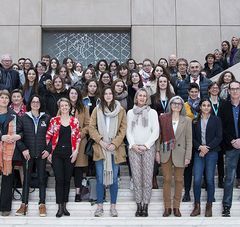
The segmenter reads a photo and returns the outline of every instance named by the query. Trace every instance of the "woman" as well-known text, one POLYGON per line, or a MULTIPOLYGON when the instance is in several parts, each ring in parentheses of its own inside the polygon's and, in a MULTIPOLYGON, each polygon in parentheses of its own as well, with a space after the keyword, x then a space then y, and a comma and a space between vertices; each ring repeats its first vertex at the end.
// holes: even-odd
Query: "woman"
POLYGON ((30 58, 26 58, 24 62, 23 68, 25 76, 26 76, 27 72, 29 69, 34 67, 32 60, 30 58))
POLYGON ((136 71, 132 71, 130 77, 130 82, 128 86, 128 93, 127 106, 127 110, 132 109, 134 105, 134 98, 136 93, 139 89, 143 87, 143 84, 141 75, 136 71))
POLYGON ((99 89, 100 93, 102 92, 103 88, 107 86, 111 86, 113 81, 111 76, 109 72, 107 71, 103 72, 102 72, 99 79, 99 89))
POLYGON ((90 68, 85 69, 82 73, 81 79, 79 79, 79 80, 74 86, 79 88, 80 92, 82 90, 84 90, 85 86, 87 81, 93 78, 95 78, 95 74, 94 69, 90 68))
POLYGON ((64 84, 64 80, 59 76, 55 76, 55 77, 51 83, 47 85, 47 92, 45 96, 46 110, 47 113, 52 117, 56 116, 58 111, 58 107, 57 103, 60 98, 68 96, 67 95, 67 91, 65 88, 64 84))
MULTIPOLYGON (((184 106, 186 111, 186 115, 192 119, 193 121, 196 117, 197 118, 199 110, 199 104, 200 100, 199 95, 200 91, 199 87, 197 83, 190 83, 188 90, 188 101, 184 103, 184 106)), ((184 202, 188 202, 191 200, 190 193, 192 181, 192 176, 193 162, 194 160, 192 159, 189 165, 185 168, 184 173, 184 186, 185 192, 182 201, 184 202)))
POLYGON ((111 75, 113 81, 117 79, 118 75, 117 77, 118 72, 119 62, 116 60, 114 60, 110 62, 109 67, 109 71, 111 75))
POLYGON ((26 111, 26 106, 23 102, 24 98, 23 100, 23 94, 21 90, 17 89, 16 89, 11 92, 11 103, 9 107, 11 109, 19 116, 23 116, 27 110, 26 111))
POLYGON ((28 202, 29 190, 31 179, 31 175, 33 171, 33 166, 36 166, 37 173, 39 185, 39 213, 40 217, 46 216, 46 208, 45 204, 46 194, 46 161, 49 154, 47 150, 46 138, 46 134, 50 118, 49 115, 45 114, 41 97, 37 95, 33 95, 30 99, 27 107, 27 111, 25 115, 20 119, 20 127, 19 129, 22 134, 22 139, 17 142, 18 149, 22 154, 24 158, 23 160, 24 176, 22 198, 22 203, 20 207, 16 212, 15 215, 18 216, 26 215, 28 208, 28 202))
POLYGON ((112 86, 114 90, 115 95, 115 99, 119 101, 122 107, 126 110, 127 110, 127 99, 128 93, 126 89, 125 83, 121 79, 117 79, 113 82, 112 86))
POLYGON ((50 61, 50 63, 49 68, 47 73, 52 76, 50 77, 53 79, 55 75, 59 75, 59 69, 60 65, 58 59, 56 58, 52 58, 50 61))
POLYGON ((70 78, 71 82, 71 86, 73 86, 77 81, 78 83, 79 78, 77 74, 74 69, 74 63, 73 59, 72 59, 69 57, 65 58, 63 61, 63 65, 65 65, 67 69, 67 78, 70 78))
POLYGON ((104 59, 102 59, 98 61, 96 65, 96 77, 98 81, 100 77, 100 76, 102 73, 103 72, 108 70, 108 64, 106 60, 104 59))
POLYGON ((13 171, 12 165, 12 161, 16 144, 16 141, 22 138, 18 133, 18 126, 17 122, 18 122, 16 113, 7 107, 10 101, 10 93, 6 90, 0 90, 0 125, 1 139, 0 144, 1 142, 0 157, 0 172, 2 172, 1 188, 0 195, 0 211, 2 212, 2 216, 9 216, 11 211, 12 199, 13 178, 12 169, 13 171))
POLYGON ((224 71, 220 76, 218 80, 218 85, 220 88, 220 92, 219 97, 224 100, 227 100, 229 95, 228 90, 229 85, 231 82, 236 80, 234 74, 230 71, 224 71))
POLYGON ((210 53, 208 54, 207 54, 205 58, 206 62, 204 65, 204 69, 202 70, 206 73, 206 77, 208 78, 211 78, 218 74, 219 73, 223 71, 223 70, 219 64, 215 63, 215 55, 210 53))
POLYGON ((118 78, 124 81, 126 87, 127 86, 129 85, 130 75, 130 70, 128 68, 127 64, 122 64, 119 66, 118 73, 118 78))
MULTIPOLYGON (((157 81, 158 85, 157 84, 156 92, 155 94, 151 96, 151 108, 155 109, 160 117, 160 113, 161 114, 166 112, 169 100, 175 95, 171 92, 170 84, 168 78, 164 73, 163 75, 161 75, 157 81)), ((154 164, 153 183, 153 189, 158 189, 157 176, 159 172, 159 167, 158 163, 155 162, 154 164)), ((157 150, 159 150, 158 143, 157 144, 157 150)))
POLYGON ((143 66, 142 70, 139 71, 140 76, 141 74, 143 84, 146 85, 144 84, 148 83, 150 77, 154 66, 154 64, 151 60, 146 58, 146 59, 143 60, 143 66))
POLYGON ((164 74, 164 75, 168 75, 165 73, 167 73, 164 67, 160 65, 156 65, 153 69, 152 73, 149 79, 149 82, 145 84, 145 86, 150 96, 154 95, 156 93, 157 87, 157 82, 159 77, 164 74))
POLYGON ((190 216, 196 216, 200 215, 201 211, 200 205, 201 189, 201 184, 204 171, 205 170, 206 185, 207 193, 207 201, 205 213, 205 217, 212 217, 212 202, 214 202, 214 197, 215 187, 214 183, 215 177, 215 170, 217 162, 218 156, 218 152, 221 150, 220 145, 222 138, 222 131, 221 120, 217 116, 211 115, 211 109, 212 111, 211 102, 209 99, 202 99, 200 103, 200 112, 198 117, 193 123, 193 138, 194 160, 194 167, 193 165, 194 173, 194 193, 195 205, 193 210, 190 216))
POLYGON ((87 141, 86 135, 88 134, 88 128, 90 119, 89 112, 88 108, 83 105, 81 92, 78 88, 72 87, 71 87, 68 92, 68 97, 70 101, 71 105, 71 107, 70 114, 78 119, 81 133, 81 141, 79 147, 78 155, 76 161, 74 171, 74 181, 76 190, 75 201, 76 202, 80 202, 81 200, 81 193, 83 174, 85 170, 88 165, 88 158, 89 157, 84 154, 85 148, 87 141))
POLYGON ((230 43, 226 40, 222 42, 221 45, 222 56, 224 61, 227 62, 228 68, 230 65, 230 53, 231 55, 230 47, 231 49, 230 43))
POLYGON ((150 98, 145 88, 140 88, 136 93, 134 99, 134 105, 133 109, 129 110, 127 114, 127 138, 129 145, 129 156, 132 173, 135 196, 136 201, 137 205, 137 210, 135 214, 136 217, 142 216, 147 218, 148 214, 148 204, 150 203, 152 187, 153 168, 154 164, 155 156, 155 142, 159 136, 159 126, 155 123, 158 122, 158 117, 157 112, 149 107, 150 102, 150 98))
POLYGON ((94 151, 94 155, 93 159, 95 162, 96 168, 97 184, 96 188, 97 192, 97 208, 94 214, 95 217, 99 217, 103 215, 103 208, 104 186, 110 186, 110 194, 111 200, 110 215, 113 217, 117 217, 118 213, 116 209, 116 204, 118 189, 118 180, 119 164, 126 161, 125 147, 123 141, 126 131, 126 115, 125 111, 121 106, 119 102, 114 99, 114 94, 113 90, 109 87, 105 87, 100 97, 101 101, 99 105, 94 109, 90 120, 89 131, 90 137, 96 142, 93 146, 94 151))
MULTIPOLYGON (((220 88, 217 82, 213 82, 213 83, 209 85, 208 89, 209 95, 209 99, 211 103, 212 110, 211 113, 212 115, 220 117, 220 115, 219 108, 220 110, 223 103, 223 100, 219 98, 220 88)), ((218 153, 218 159, 217 163, 218 171, 218 187, 220 188, 224 188, 224 180, 223 182, 224 176, 224 151, 220 150, 218 153)))
POLYGON ((179 96, 176 96, 170 99, 168 107, 168 113, 160 115, 161 137, 160 156, 158 152, 156 156, 157 161, 161 163, 163 175, 163 193, 164 205, 165 209, 162 217, 167 217, 172 214, 171 197, 171 190, 172 170, 172 166, 174 166, 174 172, 175 190, 173 204, 173 214, 177 217, 181 217, 180 206, 180 202, 182 193, 184 169, 190 162, 192 154, 192 126, 191 119, 186 116, 183 99, 179 96))
POLYGON ((158 62, 158 64, 164 66, 166 70, 167 68, 168 70, 168 62, 166 58, 160 58, 158 62))
POLYGON ((234 36, 233 36, 231 40, 231 45, 230 60, 230 66, 232 66, 238 63, 239 61, 240 63, 240 52, 239 45, 240 41, 239 43, 239 38, 234 36))
POLYGON ((75 72, 79 78, 79 80, 82 76, 83 70, 83 65, 79 62, 78 61, 75 65, 75 72))
POLYGON ((27 75, 25 83, 23 86, 23 91, 24 103, 28 104, 31 96, 35 94, 38 94, 38 73, 34 68, 31 68, 27 71, 27 75))
POLYGON ((50 122, 46 135, 46 143, 50 146, 51 144, 50 153, 48 159, 52 164, 55 176, 55 181, 56 202, 58 205, 58 210, 55 217, 62 217, 63 215, 70 216, 70 214, 66 208, 66 204, 69 198, 70 182, 74 167, 74 162, 76 161, 78 153, 80 141, 80 137, 79 124, 78 119, 70 115, 71 105, 70 101, 66 98, 62 98, 58 100, 59 116, 53 117, 50 122))

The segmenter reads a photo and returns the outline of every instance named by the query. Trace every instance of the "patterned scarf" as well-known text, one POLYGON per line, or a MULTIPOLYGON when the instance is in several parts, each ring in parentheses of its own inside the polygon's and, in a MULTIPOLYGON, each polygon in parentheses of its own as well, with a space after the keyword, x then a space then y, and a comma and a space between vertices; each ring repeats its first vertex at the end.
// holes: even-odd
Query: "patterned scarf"
POLYGON ((163 146, 163 152, 168 152, 174 149, 175 148, 175 144, 176 142, 173 128, 172 123, 172 116, 170 113, 160 114, 160 120, 161 138, 163 146))
POLYGON ((132 123, 132 131, 133 129, 138 123, 139 118, 141 115, 142 119, 142 125, 143 127, 147 127, 148 125, 148 113, 150 109, 151 108, 147 105, 142 106, 144 107, 139 107, 136 105, 134 105, 133 109, 134 117, 132 123))
MULTIPOLYGON (((0 172, 1 172, 6 176, 10 175, 12 172, 12 160, 15 148, 16 142, 12 143, 8 143, 0 141, 0 172)), ((16 115, 13 120, 9 122, 8 129, 8 134, 6 135, 12 135, 16 134, 16 115)))
POLYGON ((189 97, 188 98, 188 102, 190 106, 191 110, 195 117, 197 116, 200 109, 199 104, 201 99, 198 97, 198 98, 194 100, 189 97))

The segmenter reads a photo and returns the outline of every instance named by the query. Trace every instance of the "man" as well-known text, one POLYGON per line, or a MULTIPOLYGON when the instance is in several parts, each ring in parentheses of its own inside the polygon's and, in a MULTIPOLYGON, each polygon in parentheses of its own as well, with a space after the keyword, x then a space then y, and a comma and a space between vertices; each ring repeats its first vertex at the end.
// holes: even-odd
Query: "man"
POLYGON ((229 88, 230 100, 226 101, 222 106, 220 110, 220 116, 222 121, 223 129, 223 146, 226 153, 225 159, 226 171, 226 175, 224 185, 224 193, 222 202, 223 206, 222 216, 226 217, 230 217, 230 210, 232 203, 233 186, 238 162, 240 155, 240 84, 237 80, 229 84, 229 88))
POLYGON ((172 77, 177 74, 177 56, 173 54, 170 55, 168 61, 169 59, 169 64, 168 69, 171 77, 172 77))
POLYGON ((50 61, 51 58, 50 55, 43 55, 41 59, 41 61, 46 63, 47 66, 46 71, 46 73, 49 69, 50 61))
POLYGON ((18 65, 20 69, 18 70, 19 74, 20 82, 22 86, 24 85, 26 77, 25 79, 24 68, 24 66, 25 58, 19 58, 18 61, 18 65))
POLYGON ((20 87, 20 83, 19 74, 16 70, 12 70, 11 68, 12 64, 12 59, 10 55, 8 54, 6 54, 1 57, 0 77, 0 90, 6 89, 10 92, 15 89, 17 89, 20 87))
POLYGON ((208 97, 208 86, 212 83, 211 80, 208 79, 202 75, 201 74, 200 72, 202 67, 201 68, 201 64, 196 60, 192 60, 189 65, 189 69, 190 75, 186 77, 186 79, 182 81, 179 82, 177 86, 177 94, 183 98, 186 102, 188 98, 188 88, 190 83, 196 83, 199 85, 200 89, 200 97, 203 98, 208 97))

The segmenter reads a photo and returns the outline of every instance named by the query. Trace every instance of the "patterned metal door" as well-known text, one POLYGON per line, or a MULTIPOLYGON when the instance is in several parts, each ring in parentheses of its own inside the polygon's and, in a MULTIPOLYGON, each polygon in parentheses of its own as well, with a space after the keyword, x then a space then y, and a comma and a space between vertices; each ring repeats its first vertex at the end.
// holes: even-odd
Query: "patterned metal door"
POLYGON ((130 36, 130 32, 126 31, 88 32, 81 32, 73 31, 75 32, 63 31, 43 31, 43 45, 42 54, 48 54, 52 57, 57 57, 61 63, 65 57, 70 57, 77 61, 82 63, 85 67, 90 63, 94 64, 101 59, 105 59, 109 62, 116 59, 120 62, 124 62, 130 57, 131 53, 130 36))

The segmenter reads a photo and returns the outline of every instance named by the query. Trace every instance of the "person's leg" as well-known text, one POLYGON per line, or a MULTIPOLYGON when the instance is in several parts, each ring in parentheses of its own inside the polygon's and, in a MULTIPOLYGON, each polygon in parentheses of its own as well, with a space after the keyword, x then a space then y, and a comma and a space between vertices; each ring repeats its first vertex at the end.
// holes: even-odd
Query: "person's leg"
POLYGON ((46 159, 45 159, 40 158, 36 159, 36 166, 38 175, 39 187, 39 204, 45 204, 46 194, 46 186, 47 188, 46 181, 46 159))
POLYGON ((116 204, 117 197, 118 191, 118 179, 119 165, 117 164, 115 164, 114 160, 114 156, 112 156, 112 162, 113 178, 113 183, 114 184, 110 185, 110 192, 111 200, 111 204, 116 204))
POLYGON ((142 159, 141 155, 132 150, 129 150, 129 157, 132 173, 134 187, 135 197, 136 203, 141 203, 143 199, 143 195, 142 190, 143 192, 143 187, 142 170, 143 172, 142 165, 142 159))
POLYGON ((225 206, 228 207, 230 210, 232 203, 233 186, 236 172, 236 171, 239 158, 239 150, 234 149, 232 150, 226 151, 225 160, 225 175, 224 188, 223 203, 222 201, 224 208, 225 206))
MULTIPOLYGON (((180 204, 182 193, 183 186, 183 182, 184 168, 178 167, 174 167, 174 174, 175 188, 175 192, 173 202, 173 208, 177 208, 178 209, 180 208, 180 204)), ((170 184, 170 189, 169 189, 171 192, 171 186, 170 184)))
POLYGON ((103 160, 100 160, 95 162, 96 168, 96 178, 97 182, 96 186, 97 194, 97 203, 99 204, 103 204, 104 191, 103 178, 103 160))
POLYGON ((238 161, 236 173, 236 187, 239 188, 240 188, 240 158, 238 161))
POLYGON ((223 185, 224 173, 224 153, 223 151, 219 151, 218 154, 217 169, 218 167, 218 187, 223 188, 224 184, 223 185))
POLYGON ((82 184, 83 176, 84 168, 82 167, 75 167, 74 170, 74 181, 76 192, 75 198, 75 202, 80 202, 81 200, 81 196, 82 184))

